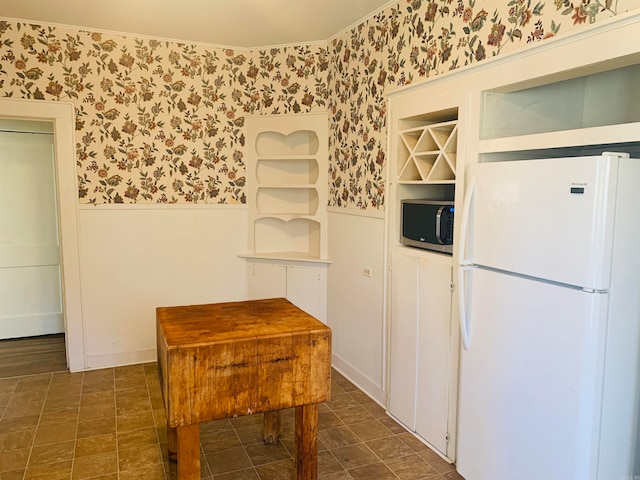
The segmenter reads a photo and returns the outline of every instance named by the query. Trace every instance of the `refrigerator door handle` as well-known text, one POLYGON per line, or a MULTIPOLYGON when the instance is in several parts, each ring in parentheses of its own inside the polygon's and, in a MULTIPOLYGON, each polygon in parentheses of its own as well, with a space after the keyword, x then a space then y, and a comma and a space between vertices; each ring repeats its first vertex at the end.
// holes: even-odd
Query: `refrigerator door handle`
POLYGON ((471 177, 463 204, 461 227, 461 231, 459 236, 458 259, 458 297, 459 313, 460 331, 463 348, 468 351, 470 346, 470 326, 468 322, 466 306, 466 290, 465 273, 470 270, 473 266, 472 260, 465 258, 467 239, 470 221, 471 206, 475 193, 475 177, 471 177))
POLYGON ((460 331, 462 343, 464 350, 468 351, 470 347, 470 327, 467 315, 466 302, 465 273, 473 268, 472 266, 458 266, 458 294, 459 316, 460 331))
POLYGON ((463 204, 462 214, 461 229, 460 235, 458 236, 459 240, 458 255, 458 265, 463 266, 472 264, 472 260, 465 258, 465 254, 469 227, 472 201, 475 195, 475 190, 476 182, 475 177, 472 177, 469 184, 463 204))

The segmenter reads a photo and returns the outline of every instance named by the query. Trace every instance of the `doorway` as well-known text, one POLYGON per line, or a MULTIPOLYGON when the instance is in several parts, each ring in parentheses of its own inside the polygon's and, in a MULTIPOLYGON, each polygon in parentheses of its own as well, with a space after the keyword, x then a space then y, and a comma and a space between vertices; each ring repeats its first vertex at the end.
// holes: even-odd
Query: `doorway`
POLYGON ((60 253, 55 172, 53 126, 52 122, 0 119, 0 340, 64 333, 62 302, 60 253))
MULTIPOLYGON (((74 135, 75 117, 73 104, 68 102, 57 102, 4 98, 0 98, 0 118, 12 120, 24 120, 48 122, 53 127, 54 171, 57 194, 57 206, 61 281, 62 289, 61 310, 64 314, 64 330, 67 365, 71 372, 86 370, 86 361, 82 314, 82 301, 80 283, 79 240, 77 179, 74 135)), ((23 192, 14 202, 22 201, 28 192, 23 192)))

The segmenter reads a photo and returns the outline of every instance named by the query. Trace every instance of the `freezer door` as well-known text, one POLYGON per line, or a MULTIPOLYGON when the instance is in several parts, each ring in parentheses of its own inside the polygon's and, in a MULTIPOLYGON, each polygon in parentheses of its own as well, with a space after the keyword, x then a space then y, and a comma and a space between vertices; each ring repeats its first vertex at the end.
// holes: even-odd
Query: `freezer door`
POLYGON ((457 470, 467 480, 594 480, 598 427, 597 414, 600 406, 597 386, 602 375, 598 365, 603 354, 602 335, 605 326, 602 317, 607 301, 607 294, 590 294, 579 290, 480 269, 474 269, 466 273, 470 292, 468 308, 469 336, 469 349, 462 352, 461 365, 457 470))
POLYGON ((469 170, 475 184, 469 218, 471 222, 467 240, 470 247, 467 256, 472 263, 563 283, 594 289, 608 289, 610 270, 615 204, 615 192, 619 158, 615 156, 599 156, 473 164, 469 170))

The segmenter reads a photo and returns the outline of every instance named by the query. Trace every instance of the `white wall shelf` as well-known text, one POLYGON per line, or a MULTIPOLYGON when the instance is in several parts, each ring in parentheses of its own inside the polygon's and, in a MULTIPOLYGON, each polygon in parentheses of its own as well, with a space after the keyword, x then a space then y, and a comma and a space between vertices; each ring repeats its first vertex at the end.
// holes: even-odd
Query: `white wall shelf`
POLYGON ((482 154, 496 152, 511 152, 531 150, 542 150, 554 148, 561 148, 582 147, 594 145, 613 145, 623 143, 639 142, 640 122, 624 124, 572 129, 526 135, 480 140, 478 151, 482 154))
POLYGON ((247 200, 249 207, 249 226, 248 253, 252 258, 311 259, 318 260, 327 258, 327 200, 328 122, 326 113, 317 114, 261 116, 246 118, 247 136, 247 200))
POLYGON ((271 158, 275 155, 281 156, 316 155, 323 147, 322 132, 316 129, 315 125, 309 127, 302 118, 311 118, 314 114, 306 115, 270 116, 251 117, 247 119, 251 122, 256 121, 263 125, 254 139, 255 154, 260 157, 271 158), (283 124, 277 120, 288 118, 295 118, 299 119, 288 123, 296 129, 292 130, 283 129, 283 124), (271 119, 263 122, 259 119, 271 119))
POLYGON ((333 262, 329 259, 321 259, 313 257, 308 254, 297 252, 277 252, 273 254, 265 253, 254 254, 244 253, 237 254, 240 258, 260 260, 275 260, 287 262, 302 262, 306 263, 329 264, 333 262))
POLYGON ((256 176, 260 185, 282 184, 286 185, 313 184, 318 181, 319 172, 318 161, 315 156, 298 156, 287 158, 281 156, 272 158, 265 157, 261 157, 256 167, 256 176))
POLYGON ((313 216, 318 212, 319 206, 319 193, 315 185, 290 185, 288 186, 282 185, 265 187, 258 187, 255 198, 256 208, 259 214, 294 215, 309 215, 313 216))
POLYGON ((238 256, 247 260, 247 293, 249 299, 285 297, 300 308, 322 321, 327 322, 327 271, 330 261, 327 257, 328 139, 328 119, 326 113, 311 114, 260 116, 246 118, 247 203, 249 208, 248 250, 238 256))

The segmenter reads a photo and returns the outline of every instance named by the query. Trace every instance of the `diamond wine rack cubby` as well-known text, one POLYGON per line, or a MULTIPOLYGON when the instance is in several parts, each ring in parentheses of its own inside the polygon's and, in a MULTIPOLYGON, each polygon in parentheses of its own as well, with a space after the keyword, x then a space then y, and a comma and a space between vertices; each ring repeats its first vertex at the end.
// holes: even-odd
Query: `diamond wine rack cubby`
POLYGON ((438 123, 429 123, 425 121, 423 125, 412 126, 400 131, 400 137, 398 157, 398 182, 403 183, 455 183, 457 139, 457 119, 438 123))

